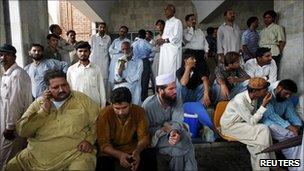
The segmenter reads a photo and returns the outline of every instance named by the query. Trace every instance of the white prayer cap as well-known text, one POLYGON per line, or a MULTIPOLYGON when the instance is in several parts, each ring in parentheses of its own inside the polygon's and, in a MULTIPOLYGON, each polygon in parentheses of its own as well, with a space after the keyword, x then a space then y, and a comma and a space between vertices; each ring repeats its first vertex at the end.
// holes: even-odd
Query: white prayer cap
POLYGON ((175 81, 175 77, 173 73, 168 73, 170 74, 166 74, 158 75, 156 78, 156 85, 158 86, 165 85, 171 83, 175 81))

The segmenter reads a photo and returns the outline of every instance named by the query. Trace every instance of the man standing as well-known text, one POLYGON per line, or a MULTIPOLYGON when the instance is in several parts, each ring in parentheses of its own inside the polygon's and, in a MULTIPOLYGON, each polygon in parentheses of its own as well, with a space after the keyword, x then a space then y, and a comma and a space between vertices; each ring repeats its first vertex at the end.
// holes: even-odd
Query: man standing
POLYGON ((131 47, 129 42, 123 42, 121 45, 121 51, 123 55, 121 56, 115 64, 114 88, 121 87, 128 87, 132 94, 132 103, 138 105, 142 104, 141 97, 141 78, 143 70, 143 63, 141 59, 135 58, 134 58, 131 47))
POLYGON ((183 58, 183 62, 182 67, 178 69, 176 73, 176 77, 178 78, 178 95, 181 96, 183 102, 188 102, 199 101, 207 107, 210 105, 209 86, 210 88, 209 81, 209 71, 207 66, 206 63, 203 63, 202 67, 198 67, 196 58, 194 54, 188 54, 184 53, 183 58))
POLYGON ((258 48, 256 52, 256 58, 248 60, 245 64, 244 67, 244 69, 249 76, 252 77, 262 77, 268 81, 268 82, 273 83, 276 81, 277 81, 277 67, 274 60, 272 59, 271 50, 272 49, 266 48, 258 48))
MULTIPOLYGON (((137 171, 139 164, 143 162, 141 155, 143 150, 148 147, 149 143, 149 138, 148 125, 144 109, 139 106, 135 105, 131 103, 132 99, 132 95, 128 88, 124 87, 119 87, 121 88, 114 89, 111 96, 111 101, 112 105, 108 106, 102 110, 99 118, 97 124, 97 137, 101 153, 100 162, 100 168, 96 168, 99 170, 115 170, 115 162, 119 162, 121 167, 127 168, 131 168, 132 171, 137 171)), ((150 168, 140 168, 146 170, 150 168)))
POLYGON ((22 138, 16 134, 16 125, 17 121, 22 115, 32 101, 31 90, 31 82, 30 78, 26 72, 20 67, 15 63, 16 57, 16 49, 12 46, 8 44, 5 44, 0 47, 0 62, 5 71, 2 76, 1 85, 1 97, 2 101, 0 115, 0 170, 2 170, 3 166, 13 157, 20 151, 25 147, 26 140, 22 138))
MULTIPOLYGON (((74 46, 75 46, 76 42, 77 44, 76 36, 76 32, 73 30, 68 30, 66 34, 67 38, 68 38, 67 41, 70 44, 74 46)), ((76 63, 78 59, 77 57, 75 47, 73 50, 69 52, 70 56, 70 58, 71 64, 72 64, 76 63)))
POLYGON ((68 68, 67 75, 67 80, 70 85, 72 90, 80 91, 81 92, 85 94, 91 98, 102 107, 104 107, 106 103, 106 95, 102 74, 100 68, 94 63, 90 62, 89 58, 91 51, 90 52, 91 47, 88 42, 80 41, 75 45, 75 46, 77 53, 77 54, 79 61, 73 65, 68 68))
POLYGON ((53 34, 49 34, 47 37, 47 41, 48 45, 44 51, 44 55, 46 58, 55 59, 60 61, 64 60, 62 58, 62 56, 59 52, 58 45, 58 41, 59 37, 57 35, 53 34))
POLYGON ((265 27, 260 33, 260 37, 259 44, 260 47, 266 47, 271 49, 272 58, 274 59, 278 68, 280 68, 280 62, 282 55, 282 53, 286 43, 284 31, 282 27, 274 23, 276 19, 277 15, 275 11, 271 10, 267 11, 266 11, 263 15, 265 27))
POLYGON ((240 40, 240 30, 238 26, 234 23, 235 17, 235 12, 231 9, 227 9, 229 10, 225 11, 224 16, 225 22, 218 28, 217 37, 217 52, 220 56, 221 59, 219 60, 221 61, 226 53, 231 51, 238 52, 239 52, 241 48, 240 45, 241 45, 240 40))
POLYGON ((109 100, 110 89, 108 89, 108 83, 109 63, 109 53, 108 51, 111 43, 111 39, 110 36, 106 34, 107 26, 106 28, 106 23, 102 22, 100 22, 98 28, 98 33, 93 35, 92 35, 90 43, 91 47, 92 47, 91 52, 90 58, 90 62, 95 64, 98 65, 101 70, 102 75, 103 77, 103 81, 105 85, 105 89, 107 93, 107 100, 109 100))
POLYGON ((112 90, 114 86, 114 82, 115 68, 117 62, 119 57, 120 57, 123 55, 121 50, 121 46, 122 42, 126 42, 124 41, 130 42, 130 40, 126 37, 128 32, 128 27, 126 26, 121 26, 119 30, 119 38, 115 39, 112 43, 109 48, 110 57, 111 59, 109 69, 109 75, 108 80, 110 85, 110 89, 112 90))
MULTIPOLYGON (((269 126, 272 136, 272 138, 276 140, 281 141, 297 136, 302 125, 302 121, 301 120, 296 113, 295 109, 293 105, 289 99, 293 93, 297 93, 297 86, 295 82, 289 79, 278 81, 270 85, 269 90, 273 97, 270 102, 263 116, 262 122, 268 126, 269 126)), ((301 146, 297 146, 291 148, 283 149, 282 152, 287 159, 296 159, 300 158, 300 152, 301 146)), ((294 170, 297 168, 289 167, 289 170, 294 170)))
POLYGON ((50 70, 45 73, 44 79, 49 88, 44 92, 43 97, 33 102, 17 123, 16 128, 18 135, 24 137, 28 137, 28 146, 14 157, 6 166, 6 170, 95 170, 96 164, 96 151, 94 145, 96 138, 96 120, 100 111, 97 103, 83 93, 75 91, 71 91, 64 72, 60 70, 50 70))
POLYGON ((174 16, 175 12, 175 8, 174 5, 170 4, 165 7, 165 15, 167 19, 162 37, 163 38, 157 39, 156 44, 160 46, 159 68, 158 74, 160 75, 162 74, 175 73, 177 69, 181 66, 182 56, 182 22, 174 16))
POLYGON ((66 41, 66 40, 61 37, 62 33, 62 30, 60 26, 56 24, 51 24, 53 25, 50 25, 49 29, 51 33, 57 35, 58 37, 58 45, 59 53, 61 54, 62 60, 68 63, 69 66, 71 63, 70 57, 69 53, 74 50, 74 46, 66 41))
POLYGON ((250 59, 255 58, 255 54, 258 47, 258 43, 259 37, 258 33, 256 30, 258 27, 258 18, 256 17, 251 17, 247 20, 247 24, 248 28, 242 35, 241 42, 242 43, 243 57, 244 62, 245 62, 250 59))
POLYGON ((205 59, 207 59, 209 50, 209 46, 204 34, 202 30, 196 27, 196 19, 194 14, 190 14, 185 17, 185 19, 187 27, 184 31, 184 34, 183 34, 185 46, 184 47, 185 50, 184 53, 193 54, 195 55, 196 63, 198 66, 199 67, 206 67, 206 63, 205 59))
POLYGON ((165 25, 165 22, 162 20, 157 20, 156 25, 155 23, 156 29, 158 32, 158 33, 154 38, 154 43, 152 44, 154 53, 155 53, 153 61, 152 67, 154 78, 154 80, 157 75, 158 77, 159 64, 160 48, 161 47, 157 44, 156 43, 157 39, 160 39, 162 36, 165 25))
POLYGON ((141 101, 144 101, 148 96, 148 90, 149 82, 151 74, 151 65, 150 58, 152 58, 154 57, 153 48, 151 44, 146 40, 145 39, 146 35, 146 31, 142 29, 138 31, 138 38, 132 45, 133 52, 134 56, 134 58, 142 60, 143 64, 143 70, 141 78, 142 78, 141 81, 141 101))
POLYGON ((259 152, 272 145, 272 140, 270 132, 268 127, 263 124, 259 124, 259 122, 262 118, 264 113, 265 113, 267 104, 271 101, 271 94, 267 92, 269 84, 265 79, 258 77, 254 77, 249 80, 248 89, 245 91, 236 95, 232 100, 230 100, 220 120, 221 129, 221 133, 226 136, 232 137, 238 141, 247 145, 247 148, 251 155, 251 160, 252 170, 269 170, 269 168, 260 168, 260 159, 275 159, 270 153, 255 154, 259 152), (263 98, 262 104, 259 108, 256 100, 263 98))
POLYGON ((175 79, 176 80, 175 76, 172 74, 164 74, 156 77, 157 94, 153 95, 149 97, 144 101, 143 106, 146 112, 148 117, 149 129, 150 134, 152 137, 152 145, 157 147, 160 153, 171 156, 170 165, 171 170, 197 170, 197 163, 195 158, 194 147, 191 141, 190 135, 185 129, 183 125, 183 108, 182 103, 179 99, 177 102, 175 79))
POLYGON ((38 44, 32 44, 31 48, 29 52, 29 56, 32 58, 33 62, 30 64, 24 67, 24 70, 27 72, 31 79, 32 91, 31 90, 33 98, 36 99, 42 95, 43 91, 45 91, 47 88, 46 84, 43 79, 45 72, 50 69, 62 70, 62 71, 66 72, 68 67, 66 62, 53 59, 46 59, 43 55, 44 48, 42 45, 38 44))

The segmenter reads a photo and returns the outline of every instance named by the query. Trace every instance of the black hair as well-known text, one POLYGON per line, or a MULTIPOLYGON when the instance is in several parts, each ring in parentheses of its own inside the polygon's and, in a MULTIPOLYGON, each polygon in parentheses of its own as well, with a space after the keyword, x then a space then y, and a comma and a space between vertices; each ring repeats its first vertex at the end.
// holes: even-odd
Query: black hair
POLYGON ((54 38, 59 39, 59 36, 55 34, 48 34, 47 36, 47 40, 49 40, 53 37, 54 38))
POLYGON ((186 14, 185 21, 187 21, 191 18, 189 17, 196 16, 193 14, 188 14, 187 16, 186 14))
POLYGON ((224 16, 226 16, 227 15, 228 11, 234 11, 232 9, 228 9, 224 12, 224 16))
POLYGON ((65 74, 62 70, 50 69, 46 71, 44 75, 44 82, 48 87, 50 84, 49 80, 50 81, 52 79, 56 78, 60 77, 58 78, 62 78, 66 79, 66 72, 65 74))
POLYGON ((80 41, 75 44, 75 49, 78 50, 80 48, 85 48, 89 50, 91 49, 91 48, 90 44, 86 41, 80 41))
POLYGON ((270 15, 273 19, 274 21, 277 17, 277 13, 273 10, 270 10, 266 11, 263 15, 264 18, 266 15, 270 15))
POLYGON ((247 26, 250 27, 252 23, 253 23, 258 20, 258 18, 254 16, 252 17, 250 17, 247 21, 247 26))
POLYGON ((240 56, 241 57, 239 53, 235 52, 231 51, 233 52, 227 52, 224 57, 224 62, 225 66, 229 66, 227 65, 232 64, 240 60, 240 56))
POLYGON ((101 25, 107 26, 105 22, 99 22, 98 24, 97 22, 97 27, 99 27, 101 25))
POLYGON ((166 85, 156 85, 156 92, 160 93, 159 92, 160 89, 163 90, 168 86, 166 85))
POLYGON ((49 29, 52 34, 56 28, 61 26, 57 25, 59 24, 53 24, 49 26, 49 29))
POLYGON ((165 25, 165 21, 160 19, 158 20, 157 20, 155 25, 157 25, 159 23, 163 25, 165 25))
POLYGON ((145 39, 146 35, 146 31, 144 29, 140 29, 138 32, 138 37, 144 39, 145 39))
POLYGON ((125 87, 120 87, 115 89, 114 89, 111 94, 111 103, 113 104, 117 103, 121 103, 125 102, 130 103, 132 102, 132 95, 129 89, 125 87))
POLYGON ((214 32, 215 28, 213 27, 208 27, 207 30, 207 35, 212 35, 214 32))
POLYGON ((68 30, 66 34, 67 36, 72 33, 74 33, 76 36, 76 32, 73 30, 68 30))
POLYGON ((280 86, 285 90, 291 91, 293 93, 297 93, 297 86, 295 82, 293 80, 289 79, 283 79, 285 80, 281 80, 278 85, 279 86, 280 86))
POLYGON ((150 36, 151 34, 153 38, 153 32, 149 30, 145 31, 150 34, 150 36))
POLYGON ((128 27, 123 25, 123 26, 120 27, 119 30, 123 28, 127 30, 127 33, 129 29, 128 28, 128 27))
POLYGON ((271 49, 269 48, 262 47, 258 48, 255 55, 257 56, 255 57, 261 57, 266 53, 271 51, 271 49))
POLYGON ((40 44, 36 43, 32 43, 31 45, 31 49, 33 47, 37 47, 41 48, 42 52, 44 49, 44 47, 40 44))

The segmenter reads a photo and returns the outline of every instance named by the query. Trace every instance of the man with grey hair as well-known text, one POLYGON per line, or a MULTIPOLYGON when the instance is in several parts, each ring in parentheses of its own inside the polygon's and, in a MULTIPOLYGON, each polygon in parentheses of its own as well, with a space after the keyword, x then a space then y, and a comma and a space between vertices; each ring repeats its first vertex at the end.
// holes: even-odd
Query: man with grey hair
POLYGON ((182 34, 183 30, 182 27, 182 23, 179 19, 175 18, 175 9, 174 5, 170 4, 168 4, 165 8, 165 15, 167 19, 162 37, 156 40, 156 44, 160 46, 159 68, 158 73, 160 75, 162 74, 175 73, 177 69, 181 66, 182 44, 182 34))
POLYGON ((197 170, 197 163, 195 157, 194 147, 191 141, 190 135, 185 128, 183 124, 183 115, 184 113, 181 100, 177 100, 176 92, 175 77, 172 73, 160 75, 156 77, 156 87, 157 94, 153 95, 149 97, 144 101, 143 106, 147 114, 149 126, 149 131, 152 137, 152 141, 151 146, 159 148, 159 153, 171 156, 170 165, 171 170, 197 170))

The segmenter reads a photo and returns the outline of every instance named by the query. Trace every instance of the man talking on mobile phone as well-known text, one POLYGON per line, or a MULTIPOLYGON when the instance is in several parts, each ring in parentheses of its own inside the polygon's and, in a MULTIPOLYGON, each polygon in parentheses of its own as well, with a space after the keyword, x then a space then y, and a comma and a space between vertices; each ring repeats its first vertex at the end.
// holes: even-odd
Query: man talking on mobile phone
POLYGON ((44 80, 48 88, 43 94, 42 97, 33 102, 27 110, 18 121, 16 125, 16 132, 22 137, 28 137, 28 146, 7 163, 5 170, 95 170, 96 162, 96 151, 93 145, 96 139, 96 133, 95 122, 99 113, 99 105, 83 93, 75 91, 71 91, 64 72, 60 70, 49 70, 45 72, 44 80))

